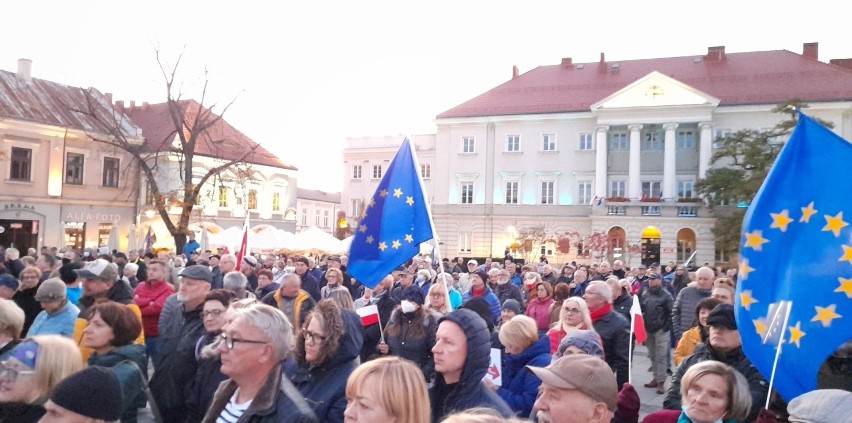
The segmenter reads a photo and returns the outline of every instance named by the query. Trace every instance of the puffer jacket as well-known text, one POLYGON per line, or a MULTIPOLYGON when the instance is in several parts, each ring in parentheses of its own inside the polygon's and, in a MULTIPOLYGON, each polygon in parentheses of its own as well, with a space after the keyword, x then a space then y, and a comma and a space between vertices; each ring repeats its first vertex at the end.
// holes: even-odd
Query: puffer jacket
POLYGON ((103 356, 93 353, 88 360, 88 366, 101 366, 110 368, 117 377, 121 388, 123 403, 121 418, 121 423, 135 423, 137 419, 137 412, 138 408, 144 407, 147 397, 143 390, 143 374, 146 364, 145 346, 136 344, 129 344, 116 348, 103 356))
POLYGON ((685 331, 691 328, 696 319, 695 309, 701 300, 710 296, 712 290, 701 290, 697 287, 687 287, 680 291, 673 306, 672 315, 672 329, 674 332, 674 339, 679 339, 685 331))
MULTIPOLYGON (((500 319, 502 312, 502 308, 498 298, 490 288, 486 285, 483 292, 480 296, 487 301, 491 310, 493 318, 492 324, 496 324, 500 319)), ((470 299, 474 297, 471 290, 467 293, 463 295, 463 301, 466 302, 470 299)))
POLYGON ((531 372, 526 370, 525 366, 547 367, 551 362, 550 349, 550 339, 545 335, 518 355, 505 355, 503 362, 502 386, 498 389, 497 393, 506 403, 509 407, 521 417, 528 417, 535 401, 542 381, 531 372))
POLYGON ((652 334, 661 331, 665 332, 671 330, 672 324, 671 317, 673 300, 669 292, 660 287, 658 288, 646 288, 643 293, 639 298, 643 316, 645 328, 648 334, 652 334))
POLYGON ((174 287, 170 284, 164 281, 156 282, 147 281, 139 284, 135 290, 133 299, 138 306, 142 315, 143 327, 145 333, 147 337, 159 337, 158 326, 159 318, 168 297, 175 292, 174 287))
POLYGON ((484 385, 482 381, 490 365, 490 358, 491 338, 485 321, 476 313, 467 309, 458 309, 439 319, 439 327, 442 322, 447 321, 452 322, 459 326, 466 335, 467 345, 467 356, 458 382, 452 385, 446 383, 442 374, 437 372, 434 384, 429 390, 433 422, 439 422, 452 413, 476 407, 484 407, 493 409, 505 418, 513 415, 512 410, 502 399, 484 385))
POLYGON ((27 333, 27 337, 54 334, 72 338, 74 333, 76 319, 79 314, 79 309, 73 304, 66 301, 62 308, 54 313, 50 313, 46 310, 40 312, 27 333))
POLYGON ((345 387, 349 376, 358 364, 357 360, 363 343, 363 331, 360 318, 355 312, 347 310, 341 310, 344 326, 344 332, 340 340, 337 353, 319 365, 299 365, 294 362, 285 363, 285 373, 311 406, 320 422, 343 422, 343 415, 347 402, 345 394, 345 387))

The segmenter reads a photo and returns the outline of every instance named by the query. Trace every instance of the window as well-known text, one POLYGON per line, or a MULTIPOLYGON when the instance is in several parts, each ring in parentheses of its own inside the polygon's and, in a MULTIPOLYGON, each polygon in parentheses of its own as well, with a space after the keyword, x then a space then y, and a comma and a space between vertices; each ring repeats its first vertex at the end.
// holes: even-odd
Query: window
POLYGON ((678 207, 678 217, 697 217, 698 215, 697 207, 693 206, 681 206, 683 207, 678 207))
POLYGON ((118 187, 119 181, 120 159, 111 157, 105 157, 103 165, 103 172, 102 185, 105 187, 118 187))
POLYGON ((112 229, 112 224, 108 223, 100 223, 98 226, 98 246, 101 247, 108 246, 109 241, 110 233, 112 229))
POLYGON ((610 150, 629 150, 629 136, 627 132, 613 132, 609 134, 610 138, 610 150))
POLYGON ((662 133, 656 130, 652 130, 645 133, 642 142, 642 150, 662 150, 663 148, 662 133))
POLYGON ((627 207, 625 206, 608 206, 607 211, 607 215, 624 216, 626 215, 626 211, 627 207))
POLYGON ((662 196, 661 189, 661 181, 642 181, 642 194, 643 198, 659 198, 662 196))
POLYGON ((591 203, 592 199, 592 181, 579 181, 578 184, 578 205, 586 205, 591 203))
POLYGON ((279 212, 281 211, 280 202, 280 193, 276 192, 275 191, 272 195, 272 211, 275 212, 279 212))
POLYGON ((677 192, 678 198, 689 198, 694 197, 694 181, 677 181, 677 192))
POLYGON ((361 207, 362 203, 360 199, 351 199, 350 202, 350 206, 349 215, 355 217, 357 217, 361 215, 361 207))
POLYGON ((506 152, 520 152, 520 135, 507 135, 507 141, 506 152))
POLYGON ((219 207, 228 207, 229 205, 229 191, 228 187, 224 186, 219 186, 219 207))
POLYGON ((660 210, 660 206, 643 206, 642 209, 642 215, 645 216, 660 216, 661 214, 660 210))
POLYGON ((320 226, 320 217, 321 215, 320 210, 316 210, 315 213, 315 226, 318 227, 320 226))
POLYGON ((362 177, 362 166, 360 165, 354 165, 352 168, 352 179, 361 179, 362 177))
POLYGON ((472 237, 471 233, 467 232, 460 232, 458 237, 459 241, 459 251, 468 253, 472 251, 471 245, 472 237))
POLYGON ((145 200, 145 204, 148 205, 153 205, 154 203, 154 199, 151 182, 149 180, 147 183, 146 181, 145 200))
POLYGON ((12 147, 11 151, 10 180, 21 181, 31 181, 32 150, 27 148, 12 147))
POLYGON ((715 132, 715 139, 713 145, 713 149, 722 148, 723 144, 722 140, 732 134, 732 129, 717 129, 715 132))
POLYGON ((303 208, 302 211, 302 226, 307 226, 307 208, 303 208))
POLYGON ((555 181, 541 181, 541 199, 540 204, 554 204, 555 181))
POLYGON ((506 181, 506 197, 505 204, 519 204, 519 197, 518 193, 519 187, 519 181, 506 181))
POLYGON ((542 151, 556 151, 556 134, 542 134, 542 151))
POLYGON ((594 148, 593 137, 593 133, 579 133, 579 150, 593 150, 594 148))
POLYGON ((372 179, 381 179, 382 177, 382 165, 373 165, 372 179))
POLYGON ((474 184, 471 182, 463 182, 461 185, 461 199, 460 204, 473 204, 473 198, 474 184))
POLYGON ((475 137, 462 137, 462 153, 474 153, 475 151, 475 137))
POLYGON ((65 222, 64 227, 64 232, 65 246, 80 250, 82 250, 84 246, 86 228, 86 224, 83 222, 65 222))
POLYGON ((609 196, 612 197, 626 197, 626 181, 610 181, 610 185, 609 196))
POLYGON ((431 165, 429 164, 421 164, 420 169, 421 167, 421 178, 425 180, 427 180, 431 178, 431 165))
POLYGON ((251 189, 248 193, 248 209, 251 210, 257 210, 258 206, 257 197, 257 191, 253 189, 251 189))
POLYGON ((676 134, 676 148, 680 150, 691 150, 695 149, 696 143, 696 135, 694 130, 690 129, 684 130, 678 130, 676 134))
POLYGON ((330 217, 330 213, 328 210, 324 210, 323 213, 323 227, 328 228, 330 227, 330 223, 329 221, 330 217))
POLYGON ((66 157, 65 184, 82 185, 83 183, 84 158, 83 154, 68 152, 66 157))

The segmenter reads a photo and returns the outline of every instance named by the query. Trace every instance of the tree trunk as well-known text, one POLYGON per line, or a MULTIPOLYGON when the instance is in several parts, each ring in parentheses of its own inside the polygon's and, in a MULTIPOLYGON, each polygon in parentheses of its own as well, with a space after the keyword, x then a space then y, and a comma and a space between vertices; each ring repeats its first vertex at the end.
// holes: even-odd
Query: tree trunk
POLYGON ((181 233, 177 234, 172 234, 173 236, 176 248, 176 254, 182 254, 183 252, 184 247, 186 243, 187 237, 185 234, 181 233))

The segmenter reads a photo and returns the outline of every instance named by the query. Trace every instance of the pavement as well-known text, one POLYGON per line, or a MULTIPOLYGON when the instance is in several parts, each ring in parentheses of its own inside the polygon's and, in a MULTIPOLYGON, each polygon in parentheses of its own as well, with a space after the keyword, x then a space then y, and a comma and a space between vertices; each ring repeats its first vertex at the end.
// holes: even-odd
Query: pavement
MULTIPOLYGON (((652 374, 648 370, 650 367, 650 361, 648 357, 648 349, 641 345, 637 345, 634 351, 631 383, 636 390, 640 398, 640 423, 647 414, 663 409, 663 402, 666 394, 657 394, 655 388, 646 388, 642 385, 652 380, 652 374)), ((139 410, 138 419, 138 423, 155 423, 149 407, 139 410)), ((670 386, 671 377, 668 377, 666 388, 670 386)), ((672 370, 676 369, 672 366, 672 370)))

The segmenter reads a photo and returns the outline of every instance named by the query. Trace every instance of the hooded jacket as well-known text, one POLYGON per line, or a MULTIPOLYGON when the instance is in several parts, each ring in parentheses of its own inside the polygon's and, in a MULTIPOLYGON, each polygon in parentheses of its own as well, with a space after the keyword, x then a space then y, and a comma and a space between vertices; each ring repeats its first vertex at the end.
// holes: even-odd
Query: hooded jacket
POLYGON ((147 367, 147 363, 144 345, 129 344, 117 348, 102 356, 93 353, 88 360, 89 367, 94 365, 110 368, 118 379, 122 395, 122 408, 121 423, 133 423, 137 421, 137 409, 144 407, 147 397, 143 390, 143 376, 142 371, 147 367))
POLYGON ((295 298, 293 303, 294 315, 290 316, 281 305, 282 303, 280 289, 261 297, 261 302, 281 310, 288 318, 297 330, 301 329, 304 322, 308 314, 316 305, 310 294, 306 291, 301 289, 295 298))
MULTIPOLYGON (((115 302, 126 305, 134 304, 133 299, 133 293, 129 285, 120 281, 116 281, 111 288, 107 291, 106 300, 115 302)), ((98 301, 98 299, 84 296, 80 298, 78 305, 81 317, 87 316, 87 310, 98 301)))
MULTIPOLYGON (((350 375, 358 365, 356 360, 359 356, 363 342, 363 331, 360 318, 355 312, 347 310, 341 310, 344 327, 344 331, 341 336, 337 353, 318 365, 299 365, 294 362, 285 363, 285 373, 313 409, 320 422, 343 422, 343 416, 347 403, 345 392, 346 383, 350 375)), ((325 336, 333 336, 332 333, 325 336)))
POLYGON ((445 321, 450 321, 459 326, 466 335, 467 345, 467 356, 458 382, 454 384, 447 384, 442 373, 437 373, 434 385, 429 390, 433 422, 439 422, 452 413, 476 407, 484 407, 493 409, 505 418, 513 415, 512 411, 504 401, 481 382, 490 364, 491 337, 484 320, 472 310, 458 309, 439 319, 439 325, 445 321))
POLYGON ((538 394, 539 388, 542 382, 534 373, 525 370, 526 366, 546 367, 551 363, 550 346, 550 341, 547 336, 543 336, 535 343, 528 347, 519 354, 515 355, 504 355, 503 366, 502 386, 498 389, 497 394, 505 401, 507 405, 521 417, 528 417, 538 394))

